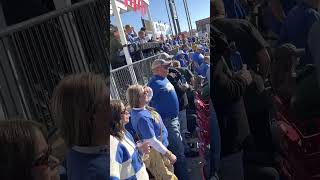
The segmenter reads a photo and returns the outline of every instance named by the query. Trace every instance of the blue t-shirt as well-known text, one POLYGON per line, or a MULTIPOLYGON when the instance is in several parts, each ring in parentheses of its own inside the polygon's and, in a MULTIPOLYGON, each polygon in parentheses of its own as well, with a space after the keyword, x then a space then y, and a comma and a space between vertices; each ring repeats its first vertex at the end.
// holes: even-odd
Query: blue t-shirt
MULTIPOLYGON (((285 15, 287 16, 292 8, 293 8, 298 4, 296 3, 303 0, 280 0, 280 3, 283 9, 285 15)), ((272 13, 271 20, 271 27, 274 33, 275 32, 276 34, 280 34, 282 24, 272 13)))
POLYGON ((188 54, 190 50, 193 50, 191 49, 188 51, 184 51, 185 54, 184 55, 186 60, 189 61, 189 54, 188 54))
POLYGON ((209 69, 210 65, 206 63, 202 63, 200 67, 199 66, 198 75, 200 75, 204 77, 206 77, 207 71, 209 69))
POLYGON ((198 63, 199 65, 199 66, 203 63, 204 59, 204 57, 201 53, 197 52, 194 52, 193 57, 192 55, 192 60, 198 63))
POLYGON ((67 174, 68 180, 104 180, 109 179, 109 167, 110 160, 109 162, 110 155, 105 152, 90 154, 92 153, 83 153, 70 149, 66 157, 66 164, 67 174))
POLYGON ((172 85, 166 77, 165 78, 160 76, 154 75, 150 80, 148 86, 152 88, 153 92, 153 96, 150 102, 150 106, 154 107, 159 114, 160 114, 162 119, 164 120, 170 118, 174 118, 178 116, 179 110, 179 103, 177 95, 173 85, 172 85))
POLYGON ((301 58, 301 63, 304 64, 313 63, 312 60, 310 53, 308 49, 307 41, 309 32, 312 26, 315 22, 320 21, 320 13, 315 10, 304 3, 299 3, 298 5, 291 10, 284 23, 283 24, 280 35, 279 40, 279 45, 285 43, 290 43, 294 45, 298 48, 305 48, 306 50, 306 56, 301 58))
POLYGON ((168 134, 167 130, 162 121, 161 116, 159 123, 156 122, 151 115, 149 111, 145 109, 137 110, 133 109, 131 113, 131 118, 130 123, 135 133, 137 133, 141 139, 149 139, 155 137, 160 141, 161 141, 163 145, 167 147, 169 143, 168 140, 168 134), (162 140, 161 137, 161 130, 162 132, 162 140))

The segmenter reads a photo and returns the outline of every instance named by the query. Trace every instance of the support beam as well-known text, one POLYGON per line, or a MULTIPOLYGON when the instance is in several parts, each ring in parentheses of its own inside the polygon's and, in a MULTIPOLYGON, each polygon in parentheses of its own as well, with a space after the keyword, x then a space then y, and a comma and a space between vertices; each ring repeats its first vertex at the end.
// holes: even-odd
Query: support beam
MULTIPOLYGON (((120 16, 120 14, 116 5, 116 0, 111 0, 111 2, 113 13, 115 17, 116 26, 117 26, 119 32, 121 43, 123 47, 123 49, 127 64, 128 65, 132 64, 132 61, 127 44, 127 42, 124 31, 122 23, 120 16)), ((133 66, 129 66, 130 73, 132 80, 133 83, 137 83, 137 81, 135 73, 132 67, 133 66)))

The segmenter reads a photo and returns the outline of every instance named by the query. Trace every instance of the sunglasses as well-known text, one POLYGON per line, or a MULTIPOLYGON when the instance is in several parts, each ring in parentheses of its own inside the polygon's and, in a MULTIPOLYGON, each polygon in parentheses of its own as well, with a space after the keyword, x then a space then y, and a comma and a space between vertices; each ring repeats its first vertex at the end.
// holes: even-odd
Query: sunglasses
POLYGON ((40 156, 34 161, 33 165, 34 167, 43 166, 55 167, 57 166, 57 162, 53 161, 50 157, 52 154, 52 148, 53 147, 49 146, 45 153, 40 156))
POLYGON ((123 115, 126 114, 129 114, 128 108, 123 109, 120 113, 123 115))

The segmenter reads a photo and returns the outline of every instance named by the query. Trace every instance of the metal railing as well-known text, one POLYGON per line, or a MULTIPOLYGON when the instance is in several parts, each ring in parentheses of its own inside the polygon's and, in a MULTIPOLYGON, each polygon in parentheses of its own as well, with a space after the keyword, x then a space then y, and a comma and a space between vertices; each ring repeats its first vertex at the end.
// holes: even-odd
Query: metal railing
POLYGON ((130 65, 128 65, 112 70, 111 69, 110 78, 111 98, 115 99, 119 99, 126 103, 127 102, 126 97, 126 91, 129 86, 136 83, 143 85, 147 84, 149 80, 152 75, 151 66, 154 60, 158 58, 160 54, 157 55, 153 56, 152 56, 133 63, 130 65), (131 75, 134 74, 129 72, 133 70, 136 77, 136 81, 131 75))
POLYGON ((109 46, 109 42, 107 34, 109 30, 109 22, 106 18, 109 14, 109 1, 105 0, 90 0, 73 5, 64 9, 58 10, 9 27, 0 32, 0 100, 4 114, 6 119, 18 117, 37 120, 46 125, 49 130, 55 127, 55 125, 51 118, 49 107, 49 101, 53 92, 54 88, 61 79, 69 74, 80 72, 95 72, 103 75, 109 79, 110 70, 108 54, 109 46))

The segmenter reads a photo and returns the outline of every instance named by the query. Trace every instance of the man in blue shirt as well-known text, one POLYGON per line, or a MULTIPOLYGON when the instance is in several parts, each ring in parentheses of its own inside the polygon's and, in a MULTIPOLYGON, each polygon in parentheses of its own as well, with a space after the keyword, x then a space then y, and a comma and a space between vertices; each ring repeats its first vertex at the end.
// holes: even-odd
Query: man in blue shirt
POLYGON ((184 149, 180 129, 180 125, 178 117, 179 109, 179 103, 177 95, 173 85, 169 81, 166 77, 168 75, 171 62, 160 59, 156 59, 152 64, 153 77, 150 80, 148 86, 152 88, 153 92, 153 96, 150 102, 150 105, 155 108, 160 115, 168 131, 168 136, 169 144, 168 149, 176 155, 177 159, 176 163, 174 165, 175 173, 179 180, 188 180, 187 174, 186 159, 185 160, 184 149))
POLYGON ((187 61, 185 58, 185 54, 183 50, 182 50, 178 51, 178 52, 176 56, 176 61, 177 59, 180 63, 181 67, 187 67, 188 62, 187 61))
POLYGON ((188 45, 184 45, 186 44, 182 45, 182 49, 184 53, 185 59, 185 60, 189 61, 190 60, 189 57, 190 47, 189 49, 188 45))
POLYGON ((281 30, 282 23, 283 23, 286 17, 289 13, 291 9, 297 5, 297 3, 301 2, 303 0, 271 0, 270 3, 272 13, 271 20, 271 28, 273 32, 279 35, 281 30))
POLYGON ((132 44, 133 42, 134 44, 134 42, 137 37, 137 35, 135 31, 134 32, 134 28, 129 25, 126 25, 125 28, 126 37, 128 42, 132 44))
POLYGON ((304 2, 299 3, 296 7, 291 10, 287 18, 283 24, 280 35, 279 40, 279 44, 290 43, 294 45, 298 48, 306 48, 306 54, 301 60, 301 65, 308 64, 313 64, 312 57, 311 57, 307 42, 308 36, 309 30, 310 32, 311 27, 315 22, 320 21, 320 14, 317 10, 320 4, 320 0, 312 1, 314 0, 304 0, 304 2))
POLYGON ((194 65, 195 71, 198 72, 200 65, 203 63, 204 59, 204 55, 202 54, 201 53, 203 49, 203 46, 199 45, 198 45, 196 50, 192 56, 192 60, 194 65))
MULTIPOLYGON (((209 66, 210 61, 210 57, 209 56, 205 56, 204 59, 204 61, 199 68, 198 74, 204 77, 206 77, 208 69, 209 69, 210 65, 209 66)), ((206 79, 207 81, 207 78, 206 79)))

